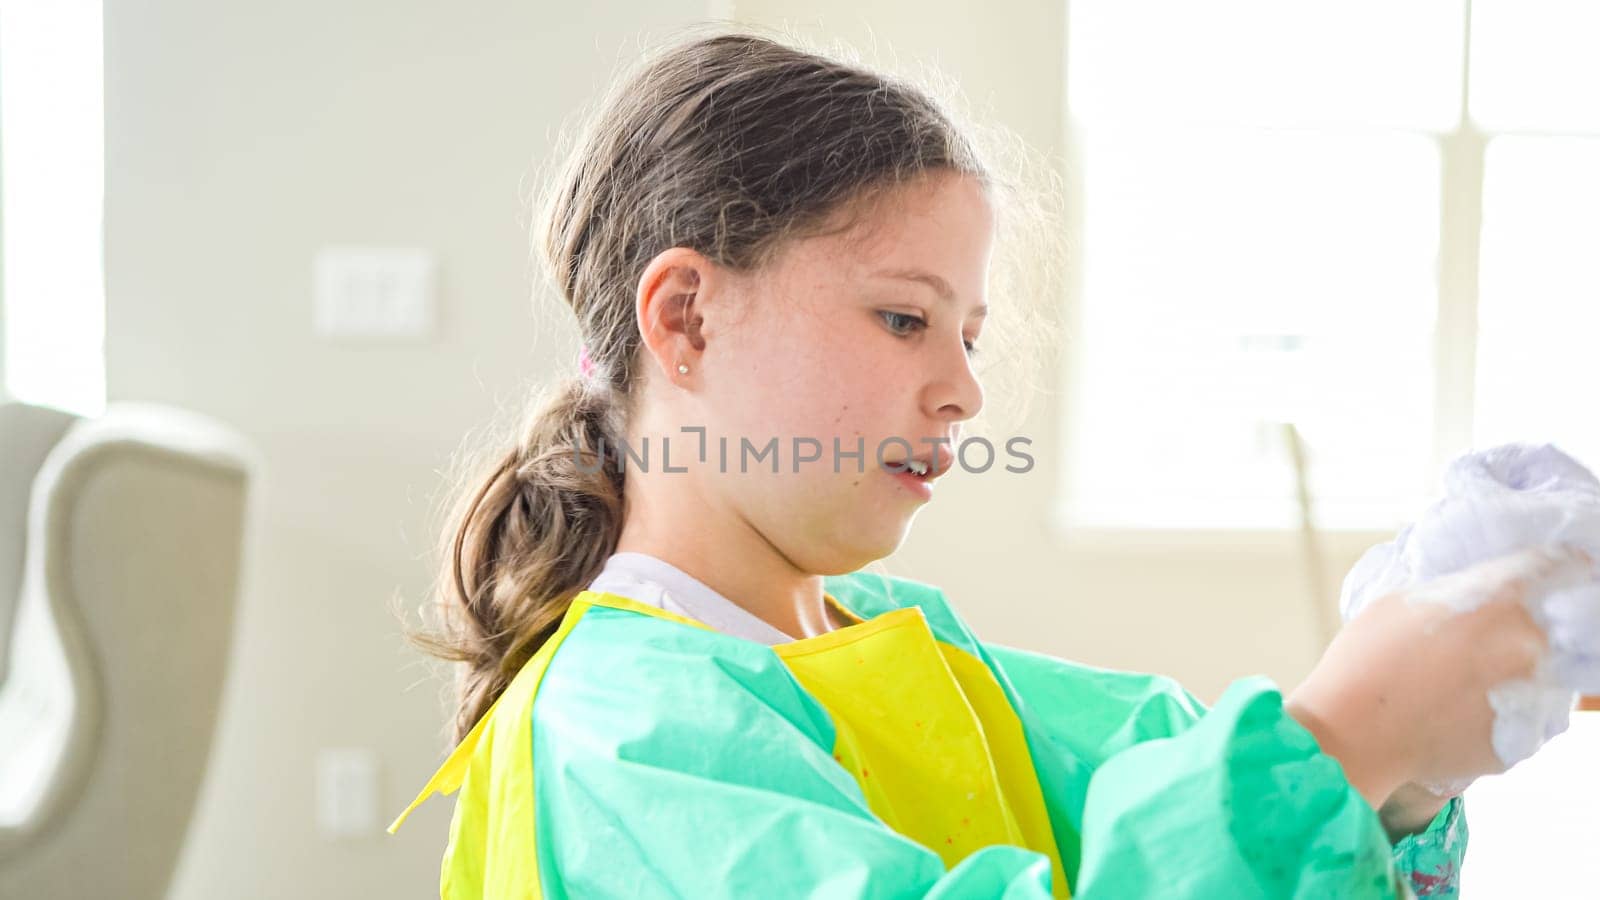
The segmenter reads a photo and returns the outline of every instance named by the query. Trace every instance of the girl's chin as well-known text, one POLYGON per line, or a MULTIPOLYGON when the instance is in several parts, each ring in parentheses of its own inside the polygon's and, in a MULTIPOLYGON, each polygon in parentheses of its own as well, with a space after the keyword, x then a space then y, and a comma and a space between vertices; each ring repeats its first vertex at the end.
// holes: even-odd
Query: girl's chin
POLYGON ((806 552, 792 557, 809 571, 833 574, 842 574, 856 571, 893 554, 903 543, 908 534, 909 518, 903 516, 897 519, 886 517, 873 519, 861 512, 849 523, 838 523, 844 527, 830 527, 828 533, 822 536, 820 546, 813 534, 806 552))
POLYGON ((859 535, 858 545, 861 549, 861 555, 869 556, 873 561, 889 556, 900 548, 908 537, 916 510, 900 513, 883 510, 883 517, 874 527, 859 535))
MULTIPOLYGON (((849 572, 886 557, 897 551, 908 538, 914 518, 925 505, 886 477, 874 486, 888 489, 882 493, 872 492, 856 493, 830 505, 831 513, 821 513, 804 517, 813 525, 806 527, 813 540, 822 539, 812 552, 825 553, 827 560, 814 558, 810 562, 814 571, 849 572)), ((787 509, 792 511, 803 507, 808 499, 815 500, 816 494, 789 497, 787 509)))

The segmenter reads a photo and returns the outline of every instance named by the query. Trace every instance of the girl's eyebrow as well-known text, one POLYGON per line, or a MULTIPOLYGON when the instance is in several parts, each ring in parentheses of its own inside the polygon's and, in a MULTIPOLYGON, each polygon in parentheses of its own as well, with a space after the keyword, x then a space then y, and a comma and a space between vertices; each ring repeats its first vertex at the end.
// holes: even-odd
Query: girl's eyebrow
MULTIPOLYGON (((890 269, 872 273, 876 276, 914 281, 924 284, 934 289, 939 296, 946 301, 952 303, 956 302, 956 294, 946 280, 936 274, 918 269, 890 269)), ((971 314, 975 317, 985 317, 989 309, 986 303, 975 308, 971 314)))

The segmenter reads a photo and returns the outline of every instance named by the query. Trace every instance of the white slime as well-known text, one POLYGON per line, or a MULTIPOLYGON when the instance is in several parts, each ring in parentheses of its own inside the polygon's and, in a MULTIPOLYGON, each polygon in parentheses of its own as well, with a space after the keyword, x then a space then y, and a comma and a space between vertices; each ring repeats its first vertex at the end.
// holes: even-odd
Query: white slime
MULTIPOLYGON (((1495 712, 1492 739, 1497 756, 1507 768, 1534 754, 1547 741, 1566 730, 1579 695, 1600 692, 1600 565, 1586 571, 1568 566, 1551 575, 1546 572, 1564 544, 1600 561, 1600 479, 1553 445, 1512 443, 1460 456, 1445 471, 1446 494, 1392 540, 1369 549, 1344 578, 1340 610, 1347 621, 1372 601, 1400 589, 1411 589, 1409 601, 1447 603, 1459 613, 1476 607, 1508 580, 1528 586, 1521 599, 1549 642, 1532 676, 1503 683, 1489 690, 1488 701, 1495 712), (1476 572, 1473 581, 1457 574, 1479 563, 1536 547, 1549 548, 1553 554, 1509 558, 1503 572, 1476 572)), ((1453 796, 1471 783, 1467 781, 1425 783, 1435 793, 1453 796)))

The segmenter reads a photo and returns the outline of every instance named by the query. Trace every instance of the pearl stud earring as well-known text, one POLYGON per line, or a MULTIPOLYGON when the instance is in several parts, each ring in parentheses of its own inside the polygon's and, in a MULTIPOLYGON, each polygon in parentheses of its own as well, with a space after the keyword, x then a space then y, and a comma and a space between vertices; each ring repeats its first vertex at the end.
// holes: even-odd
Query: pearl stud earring
POLYGON ((687 374, 689 370, 687 365, 681 363, 677 365, 677 370, 680 375, 687 374))

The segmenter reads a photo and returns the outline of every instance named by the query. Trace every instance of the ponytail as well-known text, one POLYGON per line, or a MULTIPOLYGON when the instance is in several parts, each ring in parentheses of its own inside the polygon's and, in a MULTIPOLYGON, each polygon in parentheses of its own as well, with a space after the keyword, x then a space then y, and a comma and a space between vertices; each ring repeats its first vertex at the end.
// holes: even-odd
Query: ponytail
POLYGON ((412 639, 436 656, 466 664, 459 675, 453 738, 459 742, 555 630, 574 597, 596 576, 616 546, 622 523, 622 475, 618 466, 600 464, 605 447, 619 447, 620 426, 606 385, 577 378, 534 408, 516 445, 476 477, 477 490, 465 494, 451 516, 436 593, 447 621, 443 634, 412 634, 412 639))

